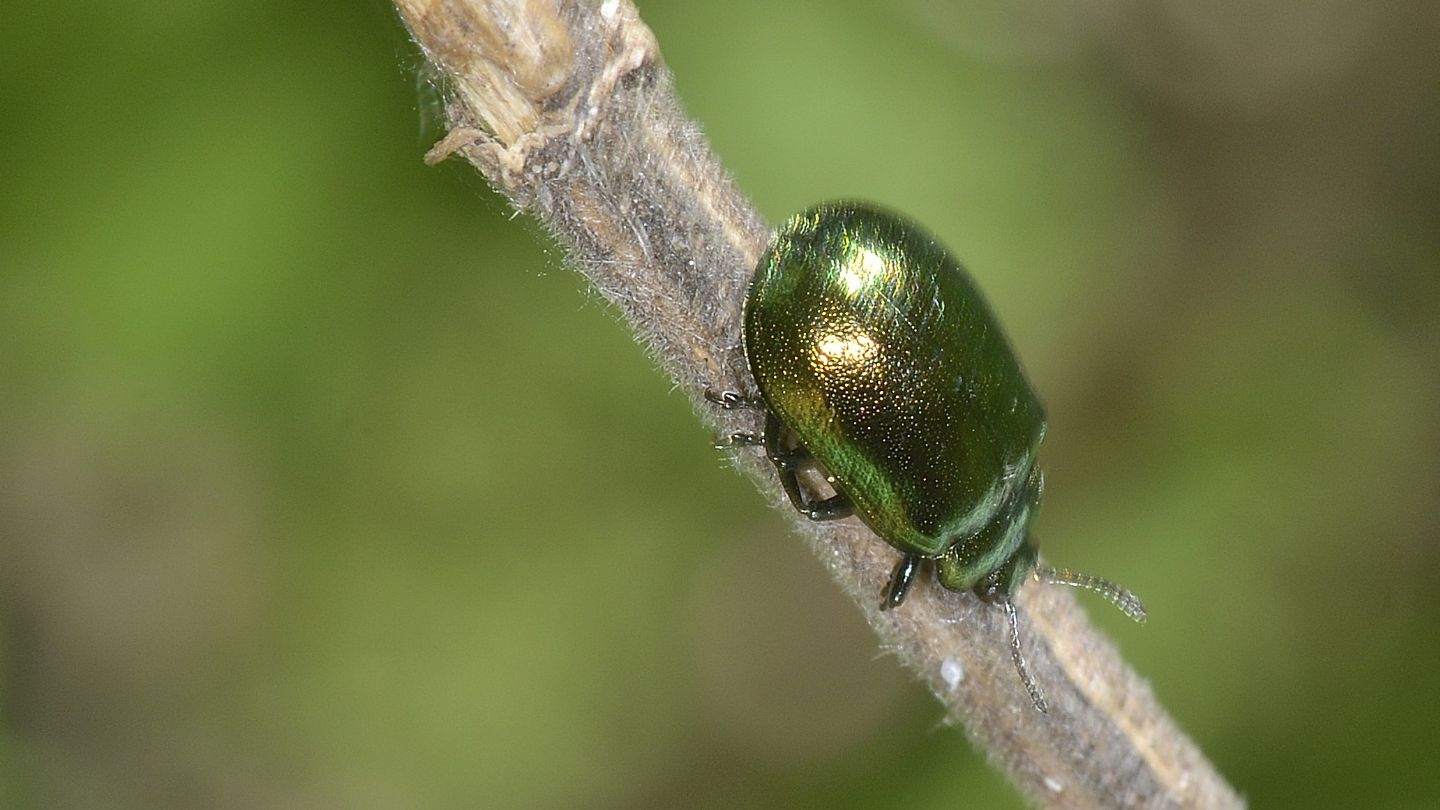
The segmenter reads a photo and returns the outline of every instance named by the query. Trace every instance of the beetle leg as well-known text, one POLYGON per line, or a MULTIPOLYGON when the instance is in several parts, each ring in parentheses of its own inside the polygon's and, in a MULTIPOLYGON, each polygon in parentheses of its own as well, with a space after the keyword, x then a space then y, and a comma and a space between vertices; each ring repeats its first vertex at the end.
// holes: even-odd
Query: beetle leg
MULTIPOLYGON (((725 410, 744 409, 765 409, 765 403, 758 395, 748 396, 735 391, 718 391, 707 387, 704 392, 705 399, 725 410)), ((765 445, 765 434, 746 431, 738 431, 716 441, 714 445, 715 449, 729 449, 738 447, 757 446, 765 445)))
POLYGON ((884 598, 880 606, 880 610, 888 610, 898 608, 905 600, 922 566, 923 558, 917 554, 904 554, 899 562, 893 570, 884 592, 884 598))
POLYGON ((730 434, 716 441, 714 449, 730 449, 739 447, 760 446, 765 445, 765 434, 743 431, 738 431, 730 434))
POLYGON ((726 410, 731 410, 740 408, 755 409, 763 409, 767 406, 759 395, 746 395, 736 391, 718 391, 708 388, 704 392, 704 398, 726 410))
POLYGON ((793 473, 810 459, 808 452, 797 444, 786 446, 783 439, 794 436, 783 425, 778 416, 771 412, 767 412, 765 428, 762 437, 767 458, 784 477, 785 472, 793 473))
POLYGON ((809 466, 812 459, 808 452, 799 447, 787 448, 771 447, 768 439, 769 431, 762 435, 762 444, 766 446, 768 460, 780 471, 795 473, 809 466))
POLYGON ((808 508, 800 510, 812 521, 825 521, 843 519, 849 517, 853 514, 853 506, 848 497, 841 494, 837 494, 829 498, 818 501, 810 501, 808 508))
POLYGON ((853 506, 848 497, 840 493, 822 500, 817 500, 801 488, 797 471, 812 459, 803 447, 782 445, 781 435, 787 432, 774 412, 768 414, 764 437, 764 444, 767 457, 775 467, 781 484, 793 506, 810 520, 819 521, 842 519, 853 514, 853 506))
POLYGON ((809 519, 815 521, 822 521, 842 519, 853 515, 853 506, 848 497, 838 493, 832 497, 821 500, 815 500, 802 490, 795 467, 776 464, 777 472, 781 484, 794 507, 809 519))

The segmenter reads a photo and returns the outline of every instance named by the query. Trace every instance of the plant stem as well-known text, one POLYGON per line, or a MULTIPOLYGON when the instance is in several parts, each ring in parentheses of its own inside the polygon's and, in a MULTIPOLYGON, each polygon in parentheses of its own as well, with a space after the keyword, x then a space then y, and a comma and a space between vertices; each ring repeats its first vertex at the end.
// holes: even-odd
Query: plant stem
MULTIPOLYGON (((753 391, 739 340, 741 304, 753 268, 768 239, 769 229, 737 189, 679 103, 655 39, 629 0, 395 0, 420 49, 448 84, 450 134, 426 156, 430 163, 458 153, 475 165, 519 210, 533 215, 567 250, 576 267, 624 314, 635 333, 718 433, 755 429, 753 412, 721 410, 701 398, 705 389, 753 391)), ((880 594, 897 555, 856 520, 819 524, 796 518, 796 524, 881 637, 881 645, 919 675, 973 738, 1034 804, 1057 807, 1240 807, 1243 802, 1156 702, 1151 690, 1088 622, 1066 590, 1030 582, 1017 593, 1031 671, 1044 689, 1050 712, 1037 712, 1012 668, 1003 611, 938 587, 918 588, 901 610, 880 612, 880 594)), ((769 467, 759 455, 741 452, 736 460, 771 498, 792 513, 769 467)))

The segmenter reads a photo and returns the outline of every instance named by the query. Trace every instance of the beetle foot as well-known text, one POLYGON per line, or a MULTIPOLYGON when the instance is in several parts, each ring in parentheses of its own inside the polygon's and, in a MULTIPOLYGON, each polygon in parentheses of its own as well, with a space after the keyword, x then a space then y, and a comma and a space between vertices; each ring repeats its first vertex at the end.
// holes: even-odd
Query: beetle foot
POLYGON ((763 446, 765 442, 765 435, 761 433, 738 431, 721 438, 713 445, 715 449, 720 450, 732 449, 742 447, 763 446))
POLYGON ((880 610, 886 611, 898 608, 905 600, 920 570, 923 560, 922 556, 915 554, 905 554, 893 570, 886 586, 880 610))
POLYGON ((717 405, 726 410, 743 409, 764 409, 766 405, 759 395, 748 395, 735 391, 717 391, 713 389, 707 388, 704 393, 705 398, 712 403, 717 405))

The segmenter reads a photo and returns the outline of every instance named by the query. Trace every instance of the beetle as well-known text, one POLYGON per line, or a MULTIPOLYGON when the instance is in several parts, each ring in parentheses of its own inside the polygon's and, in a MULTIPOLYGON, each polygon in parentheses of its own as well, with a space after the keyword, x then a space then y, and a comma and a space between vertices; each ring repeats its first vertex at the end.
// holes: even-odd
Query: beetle
POLYGON ((901 554, 882 595, 881 610, 901 607, 922 569, 933 567, 941 587, 970 592, 1007 613, 1012 661, 1037 710, 1047 711, 1044 699, 1025 666, 1013 594, 1027 578, 1095 590, 1139 623, 1146 619, 1143 604, 1133 593, 1107 580, 1039 564, 1029 525, 1042 496, 1043 476, 1035 457, 1047 429, 1044 411, 997 320, 970 275, 931 234, 903 216, 868 203, 837 200, 798 213, 775 233, 756 267, 743 307, 743 350, 759 393, 706 391, 706 398, 726 409, 749 408, 765 412, 764 432, 736 432, 723 439, 721 447, 762 446, 791 504, 808 519, 822 521, 856 516, 901 554), (835 491, 827 497, 809 490, 800 473, 816 467, 835 491))

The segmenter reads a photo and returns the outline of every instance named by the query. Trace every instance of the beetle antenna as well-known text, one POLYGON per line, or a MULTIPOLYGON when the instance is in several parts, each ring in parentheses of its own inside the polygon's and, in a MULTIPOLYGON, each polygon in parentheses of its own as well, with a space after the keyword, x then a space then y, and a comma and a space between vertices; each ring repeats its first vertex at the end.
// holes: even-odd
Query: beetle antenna
POLYGON ((1013 663, 1023 683, 1037 710, 1043 713, 1048 713, 1048 706, 1038 687, 1029 673, 1021 646, 1017 612, 1013 603, 1008 598, 1001 602, 1008 618, 1011 654, 1013 663))
POLYGON ((1125 614, 1138 623, 1145 624, 1147 616, 1146 610, 1140 598, 1130 591, 1109 580, 1095 576, 1079 573, 1066 569, 1059 569, 1046 566, 1037 566, 1036 573, 1040 580, 1052 584, 1064 585, 1086 589, 1099 594, 1125 614))

